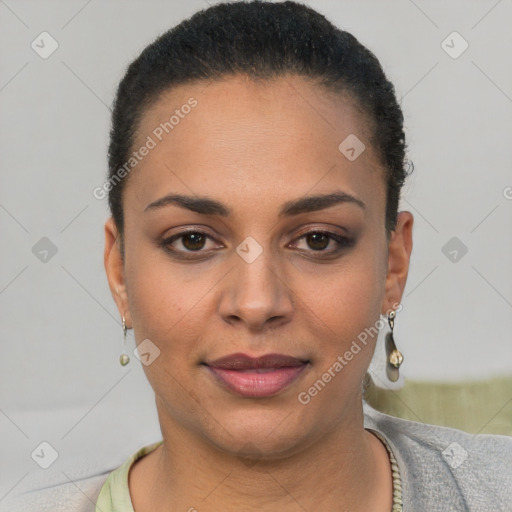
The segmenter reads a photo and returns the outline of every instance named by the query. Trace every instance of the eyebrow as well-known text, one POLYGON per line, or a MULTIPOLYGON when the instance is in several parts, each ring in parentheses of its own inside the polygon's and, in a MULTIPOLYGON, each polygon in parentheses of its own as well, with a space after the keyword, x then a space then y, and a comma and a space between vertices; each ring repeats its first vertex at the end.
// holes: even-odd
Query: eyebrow
MULTIPOLYGON (((362 200, 341 190, 338 190, 328 194, 308 196, 294 200, 288 201, 283 205, 279 213, 279 217, 288 217, 304 213, 322 210, 340 204, 348 203, 357 205, 365 211, 366 205, 362 200)), ((160 209, 169 205, 174 205, 204 215, 215 215, 223 217, 227 217, 231 215, 232 211, 228 206, 216 200, 206 197, 190 196, 178 194, 169 194, 149 204, 145 207, 144 212, 160 209)))

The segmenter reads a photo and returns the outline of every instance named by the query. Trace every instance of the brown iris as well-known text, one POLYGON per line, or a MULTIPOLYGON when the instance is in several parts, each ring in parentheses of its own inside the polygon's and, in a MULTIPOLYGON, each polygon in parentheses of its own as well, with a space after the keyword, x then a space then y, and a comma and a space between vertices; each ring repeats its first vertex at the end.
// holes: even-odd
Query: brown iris
POLYGON ((205 235, 198 233, 190 233, 182 235, 182 243, 185 248, 189 250, 193 251, 201 249, 204 245, 205 241, 205 235))
POLYGON ((325 249, 328 245, 330 238, 329 236, 323 233, 313 233, 307 235, 307 240, 308 244, 312 249, 316 250, 320 250, 325 249))

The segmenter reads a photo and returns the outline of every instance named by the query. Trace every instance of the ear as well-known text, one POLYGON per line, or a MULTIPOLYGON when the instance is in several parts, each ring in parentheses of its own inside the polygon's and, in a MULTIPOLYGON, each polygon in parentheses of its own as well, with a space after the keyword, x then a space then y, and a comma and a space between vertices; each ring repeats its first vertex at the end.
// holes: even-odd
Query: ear
POLYGON ((383 300, 381 313, 386 316, 391 310, 395 310, 400 303, 406 283, 409 267, 410 257, 412 250, 412 228, 414 219, 412 214, 406 210, 398 213, 396 229, 391 233, 391 239, 388 244, 388 269, 385 286, 385 296, 383 300))
POLYGON ((130 328, 132 324, 129 310, 124 272, 124 263, 121 251, 121 241, 119 232, 113 218, 109 218, 105 224, 105 239, 104 262, 105 268, 110 289, 119 311, 120 315, 125 317, 127 327, 130 328))

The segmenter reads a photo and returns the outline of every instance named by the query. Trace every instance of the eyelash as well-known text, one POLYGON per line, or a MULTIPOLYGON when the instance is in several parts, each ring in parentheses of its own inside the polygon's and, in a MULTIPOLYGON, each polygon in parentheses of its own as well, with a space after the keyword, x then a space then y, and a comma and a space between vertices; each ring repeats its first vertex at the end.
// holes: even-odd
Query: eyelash
MULTIPOLYGON (((327 251, 323 249, 319 250, 310 249, 306 252, 321 254, 321 256, 308 256, 314 259, 323 259, 323 258, 336 255, 349 248, 355 244, 355 240, 325 230, 317 229, 313 229, 313 230, 306 232, 295 240, 298 241, 303 239, 310 235, 316 234, 325 235, 331 240, 338 244, 338 247, 331 251, 327 251)), ((184 259, 200 259, 193 256, 192 257, 183 255, 184 253, 197 254, 208 252, 201 249, 195 251, 187 250, 181 251, 171 248, 170 245, 175 241, 181 239, 187 235, 196 234, 202 235, 206 238, 215 241, 212 237, 203 231, 196 229, 191 229, 171 236, 163 240, 159 244, 160 246, 174 257, 184 259)))

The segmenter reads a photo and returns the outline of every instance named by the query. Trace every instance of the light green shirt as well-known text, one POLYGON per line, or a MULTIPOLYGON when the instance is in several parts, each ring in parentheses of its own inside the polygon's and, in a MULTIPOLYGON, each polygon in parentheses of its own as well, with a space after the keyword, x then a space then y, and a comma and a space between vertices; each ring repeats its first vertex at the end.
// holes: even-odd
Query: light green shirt
POLYGON ((96 505, 95 512, 134 512, 129 490, 128 481, 128 476, 131 466, 138 460, 155 449, 164 442, 161 440, 140 449, 131 456, 118 468, 110 473, 102 487, 96 505))

